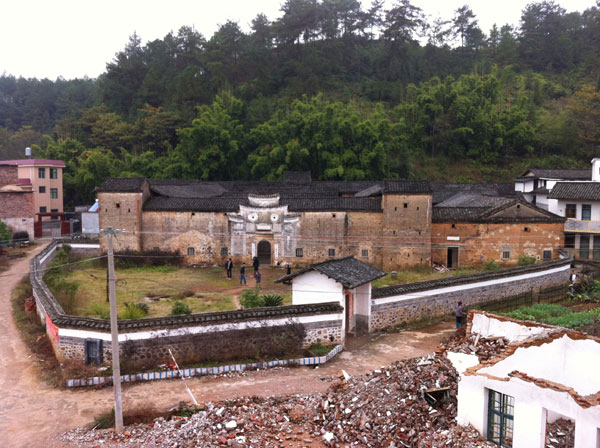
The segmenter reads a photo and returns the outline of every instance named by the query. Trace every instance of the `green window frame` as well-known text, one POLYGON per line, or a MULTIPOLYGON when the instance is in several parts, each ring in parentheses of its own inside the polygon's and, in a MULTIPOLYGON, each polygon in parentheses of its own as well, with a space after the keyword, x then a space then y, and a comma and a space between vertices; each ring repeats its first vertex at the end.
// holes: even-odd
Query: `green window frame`
POLYGON ((45 168, 38 168, 38 178, 43 179, 45 178, 45 168))
POLYGON ((589 221, 591 220, 591 216, 592 206, 591 204, 582 204, 582 216, 581 220, 585 220, 589 221))
POLYGON ((488 391, 488 413, 487 436, 487 440, 495 443, 504 447, 511 448, 513 441, 514 419, 514 397, 500 393, 490 389, 488 391))
POLYGON ((50 168, 49 175, 50 179, 58 179, 58 169, 56 168, 50 168))
POLYGON ((58 189, 56 188, 51 188, 50 191, 50 198, 53 199, 57 199, 58 197, 58 189))

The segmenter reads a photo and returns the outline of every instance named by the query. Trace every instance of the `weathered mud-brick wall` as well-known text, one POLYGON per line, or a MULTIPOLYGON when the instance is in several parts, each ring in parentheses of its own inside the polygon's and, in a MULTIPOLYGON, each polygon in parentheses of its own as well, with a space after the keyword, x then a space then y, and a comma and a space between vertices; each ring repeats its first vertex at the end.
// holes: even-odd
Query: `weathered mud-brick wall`
POLYGON ((144 211, 143 216, 143 227, 146 231, 142 238, 144 251, 151 251, 155 249, 166 251, 179 251, 184 257, 185 264, 218 264, 223 265, 231 252, 230 241, 228 234, 228 221, 226 213, 202 212, 144 211))
POLYGON ((16 185, 18 182, 18 165, 0 165, 0 187, 8 185, 16 185))
POLYGON ((422 264, 429 265, 431 261, 431 229, 432 195, 415 195, 385 194, 383 198, 383 229, 380 243, 383 247, 382 254, 382 267, 387 270, 422 264))
POLYGON ((558 249, 563 245, 564 226, 563 222, 547 223, 467 223, 459 222, 455 223, 432 223, 432 258, 435 263, 447 264, 447 247, 458 247, 459 266, 464 265, 481 265, 484 261, 495 260, 511 265, 516 265, 520 256, 525 255, 532 256, 539 260, 544 259, 544 251, 548 251, 552 259, 558 259, 558 249), (508 254, 508 258, 502 257, 508 254))
POLYGON ((568 285, 571 259, 534 265, 460 277, 373 289, 370 325, 370 331, 378 330, 425 318, 448 315, 454 311, 459 300, 467 308, 527 293, 537 294, 568 285))
POLYGON ((377 242, 381 232, 382 213, 374 212, 337 212, 305 212, 300 214, 298 233, 295 237, 295 248, 302 248, 302 257, 286 257, 284 261, 300 265, 306 265, 322 261, 331 258, 338 258, 352 255, 366 262, 378 262, 379 251, 377 242))
MULTIPOLYGON (((99 225, 100 229, 106 229, 110 227, 126 231, 118 235, 118 238, 113 239, 114 252, 126 250, 142 251, 142 234, 140 233, 143 229, 142 220, 142 209, 144 201, 149 195, 149 191, 147 185, 145 185, 142 192, 122 193, 124 192, 98 192, 98 198, 99 208, 101 211, 99 214, 99 225)), ((101 248, 105 253, 107 249, 105 235, 100 235, 100 240, 101 248)))

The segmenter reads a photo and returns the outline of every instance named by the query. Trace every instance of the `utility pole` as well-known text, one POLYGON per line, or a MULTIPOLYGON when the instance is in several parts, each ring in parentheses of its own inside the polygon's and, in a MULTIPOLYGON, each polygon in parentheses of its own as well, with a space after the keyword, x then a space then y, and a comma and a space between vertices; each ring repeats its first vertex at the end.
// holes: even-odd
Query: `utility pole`
POLYGON ((115 231, 110 227, 104 232, 107 236, 108 258, 108 287, 110 306, 110 318, 111 328, 112 350, 113 385, 115 405, 114 404, 115 416, 115 430, 120 434, 123 430, 123 415, 122 406, 121 383, 118 334, 117 313, 116 298, 116 278, 114 266, 113 237, 115 231))

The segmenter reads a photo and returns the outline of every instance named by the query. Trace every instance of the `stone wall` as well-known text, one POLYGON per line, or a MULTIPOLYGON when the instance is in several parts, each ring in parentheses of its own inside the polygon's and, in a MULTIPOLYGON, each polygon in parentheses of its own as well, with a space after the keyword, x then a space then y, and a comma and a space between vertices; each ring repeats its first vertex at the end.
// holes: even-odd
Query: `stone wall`
POLYGON ((459 222, 455 223, 432 223, 432 260, 437 263, 447 265, 447 247, 458 247, 458 266, 481 265, 484 261, 495 260, 510 265, 516 265, 519 257, 523 255, 532 256, 539 260, 543 259, 544 251, 551 251, 552 259, 558 259, 558 250, 563 244, 564 226, 563 222, 549 223, 468 223, 459 222), (503 252, 508 252, 509 258, 503 259, 503 252))
POLYGON ((458 301, 462 301, 465 309, 528 293, 540 295, 549 290, 564 291, 569 282, 569 271, 571 259, 550 262, 474 275, 374 289, 369 326, 370 331, 379 330, 426 318, 445 316, 454 312, 458 301))
MULTIPOLYGON (((342 330, 343 308, 337 303, 298 305, 176 316, 118 321, 120 350, 129 361, 143 362, 166 362, 167 348, 171 348, 176 357, 186 362, 192 358, 201 361, 218 355, 218 359, 227 359, 227 353, 249 358, 265 352, 274 353, 279 349, 284 350, 301 333, 300 346, 309 346, 314 342, 343 343, 344 337, 342 330)), ((54 346, 59 359, 84 359, 86 339, 102 341, 102 349, 105 359, 111 359, 110 321, 103 319, 66 315, 42 280, 43 269, 50 263, 59 244, 54 241, 32 260, 30 278, 39 315, 54 346)))

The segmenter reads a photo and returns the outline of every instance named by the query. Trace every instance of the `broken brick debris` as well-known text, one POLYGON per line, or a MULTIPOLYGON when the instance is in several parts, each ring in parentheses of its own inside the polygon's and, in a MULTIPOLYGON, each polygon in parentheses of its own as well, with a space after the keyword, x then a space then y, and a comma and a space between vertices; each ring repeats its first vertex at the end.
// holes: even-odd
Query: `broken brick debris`
POLYGON ((335 380, 327 392, 321 394, 263 398, 253 397, 236 399, 219 403, 207 403, 201 411, 188 418, 178 417, 171 420, 156 419, 153 424, 139 424, 128 427, 126 433, 119 434, 109 430, 92 430, 76 429, 62 436, 62 441, 85 447, 190 447, 194 446, 213 447, 333 447, 360 446, 393 448, 406 447, 495 447, 492 443, 483 441, 474 428, 457 426, 455 419, 456 413, 457 372, 446 358, 437 355, 400 361, 362 376, 353 377, 344 372, 335 380), (444 398, 430 405, 424 398, 426 391, 444 390, 444 398))

